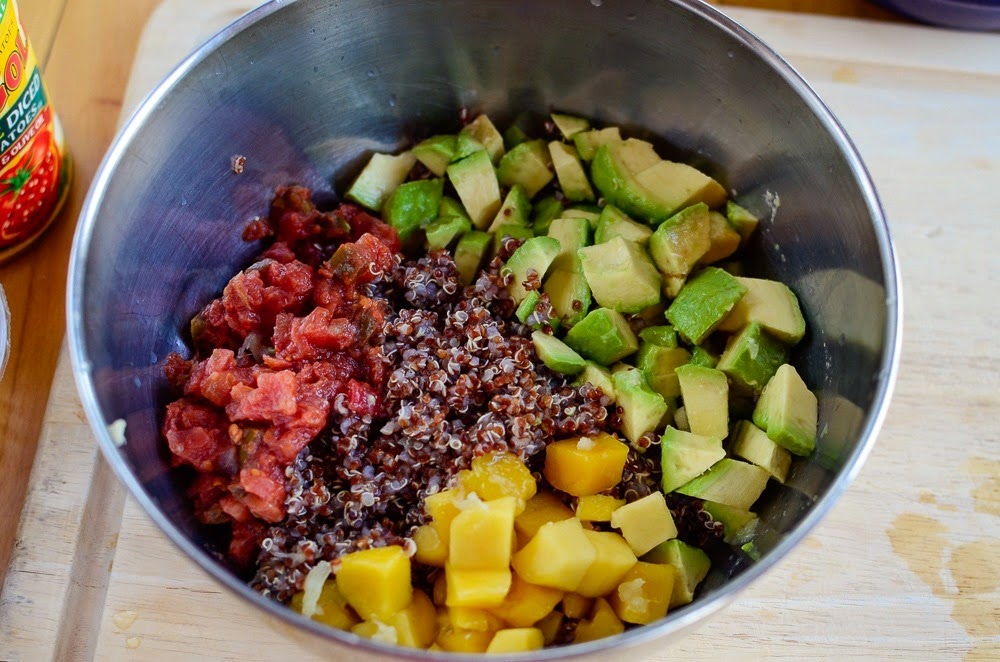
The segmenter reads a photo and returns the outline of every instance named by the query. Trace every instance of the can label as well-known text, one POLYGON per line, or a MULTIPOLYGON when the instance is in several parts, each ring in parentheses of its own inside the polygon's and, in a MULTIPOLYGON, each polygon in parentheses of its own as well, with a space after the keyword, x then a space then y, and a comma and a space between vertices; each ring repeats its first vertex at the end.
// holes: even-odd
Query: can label
POLYGON ((65 196, 68 187, 69 171, 61 128, 48 100, 35 55, 20 25, 14 0, 0 0, 0 108, 0 251, 8 253, 29 242, 44 230, 55 215, 65 196))

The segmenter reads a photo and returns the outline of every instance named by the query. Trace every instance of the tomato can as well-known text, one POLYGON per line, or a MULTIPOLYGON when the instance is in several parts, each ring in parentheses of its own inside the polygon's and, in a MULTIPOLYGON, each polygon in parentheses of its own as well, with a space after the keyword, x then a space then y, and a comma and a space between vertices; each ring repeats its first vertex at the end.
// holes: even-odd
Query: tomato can
POLYGON ((62 129, 50 103, 47 91, 43 83, 36 55, 20 23, 16 0, 0 0, 0 138, 0 261, 6 260, 36 240, 55 218, 67 195, 71 172, 71 162, 67 153, 62 129))

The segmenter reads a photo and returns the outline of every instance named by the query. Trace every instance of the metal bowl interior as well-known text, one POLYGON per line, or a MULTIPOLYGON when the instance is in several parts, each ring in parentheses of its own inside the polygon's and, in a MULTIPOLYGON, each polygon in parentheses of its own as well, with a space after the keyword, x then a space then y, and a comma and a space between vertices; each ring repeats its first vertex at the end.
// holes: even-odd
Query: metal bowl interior
POLYGON ((859 468, 885 415, 898 361, 900 310, 897 269, 882 209, 861 160, 836 120, 791 68, 744 29, 696 0, 549 0, 339 1, 275 1, 241 19, 195 53, 163 82, 126 125, 96 177, 79 225, 71 261, 68 309, 70 348, 82 400, 109 463, 153 519, 179 547, 217 580, 312 642, 345 655, 423 658, 324 628, 256 595, 212 553, 213 538, 192 517, 181 474, 172 470, 158 432, 159 411, 168 397, 161 363, 170 351, 186 352, 186 323, 259 248, 240 239, 243 223, 266 210, 274 186, 294 181, 321 190, 342 187, 371 151, 396 151, 416 136, 455 129, 458 107, 486 110, 500 125, 523 113, 538 119, 554 108, 625 126, 657 142, 667 155, 694 163, 718 178, 764 222, 749 251, 753 272, 789 283, 802 302, 810 331, 793 358, 821 401, 818 452, 796 463, 786 486, 771 486, 760 503, 762 561, 714 568, 697 600, 659 622, 609 640, 543 652, 537 659, 594 654, 609 648, 662 642, 717 610, 782 557, 827 512, 859 468), (118 418, 127 421, 127 444, 116 447, 105 426, 118 418), (229 164, 235 154, 246 156, 245 172, 234 175, 229 164))

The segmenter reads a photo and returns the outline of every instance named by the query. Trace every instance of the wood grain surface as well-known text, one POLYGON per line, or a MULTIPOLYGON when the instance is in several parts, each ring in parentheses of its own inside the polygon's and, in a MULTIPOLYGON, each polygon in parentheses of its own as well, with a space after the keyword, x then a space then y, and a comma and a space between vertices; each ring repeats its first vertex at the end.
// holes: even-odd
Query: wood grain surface
MULTIPOLYGON (((993 303, 1000 280, 1000 262, 993 247, 1000 246, 1000 37, 724 8, 786 56, 834 109, 863 154, 884 199, 902 268, 906 303, 902 370, 886 425, 860 477, 820 527, 779 566, 698 631, 651 659, 704 658, 1000 659, 1000 452, 1000 354, 995 341, 1000 311, 993 303)), ((95 453, 64 355, 58 364, 16 548, 0 602, 0 660, 70 659, 139 660, 325 658, 298 646, 217 585, 176 550, 121 489, 95 453)), ((152 85, 191 46, 198 37, 247 9, 246 0, 166 0, 153 16, 135 64, 126 107, 152 85)), ((78 160, 78 144, 98 156, 113 134, 97 92, 74 89, 72 71, 92 37, 57 36, 49 71, 65 47, 65 74, 47 76, 58 104, 81 109, 70 134, 78 160), (87 127, 99 134, 75 139, 87 127)), ((153 4, 134 1, 88 19, 96 3, 68 0, 65 17, 103 34, 133 35, 153 4)), ((100 78, 124 82, 127 71, 95 52, 87 56, 109 67, 100 78)), ((4 399, 0 433, 24 426, 4 399)), ((59 234, 72 224, 63 222, 42 244, 48 252, 59 234)), ((116 115, 123 99, 120 86, 110 103, 116 115)), ((96 155, 80 178, 89 182, 96 155)), ((21 404, 37 406, 28 392, 21 404)))

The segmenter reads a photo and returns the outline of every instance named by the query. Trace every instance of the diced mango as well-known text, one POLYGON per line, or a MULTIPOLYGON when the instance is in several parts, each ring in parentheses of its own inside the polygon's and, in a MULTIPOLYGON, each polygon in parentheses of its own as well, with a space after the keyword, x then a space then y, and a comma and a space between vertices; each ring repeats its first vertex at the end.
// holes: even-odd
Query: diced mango
POLYGON ((626 574, 619 585, 609 596, 609 602, 618 617, 624 622, 638 624, 648 624, 666 616, 675 578, 674 566, 638 562, 626 574))
POLYGON ((363 621, 351 627, 350 631, 357 635, 391 645, 396 645, 399 643, 398 634, 394 627, 376 620, 377 621, 363 621))
POLYGON ((486 502, 506 496, 515 497, 526 503, 537 492, 537 483, 524 463, 515 455, 505 452, 493 452, 473 459, 471 470, 459 471, 459 483, 467 492, 474 492, 486 502))
POLYGON ((386 622, 410 603, 412 598, 411 569, 410 561, 402 547, 395 545, 352 552, 341 557, 336 577, 337 586, 349 605, 365 620, 378 620, 386 622))
POLYGON ((482 570, 509 570, 513 537, 515 510, 517 506, 517 497, 506 496, 492 501, 481 501, 476 505, 460 512, 451 522, 448 561, 451 567, 457 569, 482 570))
POLYGON ((433 523, 419 526, 412 535, 416 548, 414 560, 425 565, 437 567, 443 567, 448 557, 448 544, 438 530, 437 526, 433 523))
POLYGON ((498 631, 495 635, 487 648, 485 653, 512 653, 523 652, 542 649, 544 645, 544 637, 542 631, 536 628, 513 628, 498 631))
POLYGON ((574 643, 583 643, 623 633, 626 625, 618 617, 608 601, 599 597, 595 602, 593 609, 593 614, 591 618, 580 622, 576 628, 574 643))
POLYGON ((432 588, 432 600, 435 605, 439 607, 442 607, 446 605, 447 593, 447 581, 445 572, 441 572, 436 578, 432 588))
POLYGON ((463 490, 449 489, 426 496, 424 500, 425 511, 429 515, 443 545, 447 548, 450 540, 449 535, 451 522, 461 511, 456 502, 464 500, 466 496, 463 490))
POLYGON ((611 519, 611 526, 619 529, 637 557, 641 556, 666 540, 676 537, 677 530, 670 512, 666 504, 664 496, 661 492, 653 492, 652 494, 614 510, 611 519))
POLYGON ((553 644, 556 640, 562 626, 563 618, 563 614, 557 611, 552 611, 546 616, 534 625, 543 633, 543 639, 546 646, 553 644))
POLYGON ((495 614, 509 624, 515 627, 527 627, 533 625, 550 613, 563 598, 563 591, 549 587, 535 585, 524 580, 518 575, 514 573, 510 590, 501 605, 491 610, 495 614))
POLYGON ((584 531, 584 534, 595 548, 597 554, 585 577, 577 589, 577 593, 583 596, 593 598, 603 596, 614 589, 628 570, 636 563, 637 559, 630 546, 620 534, 612 532, 584 531))
MULTIPOLYGON (((315 611, 310 618, 314 620, 339 629, 348 630, 361 621, 351 609, 337 587, 335 580, 330 579, 325 582, 318 598, 315 611)), ((302 593, 296 593, 291 600, 291 607, 302 614, 302 593)))
POLYGON ((562 440, 551 443, 547 446, 544 469, 545 478, 557 489, 577 497, 592 495, 608 490, 620 482, 628 451, 628 446, 612 436, 605 433, 600 433, 591 437, 580 437, 562 440))
POLYGON ((472 570, 454 568, 450 563, 445 566, 447 592, 446 603, 447 607, 474 607, 487 609, 499 606, 503 601, 510 588, 512 581, 512 574, 509 568, 501 570, 472 570))
POLYGON ((577 593, 567 593, 562 600, 562 610, 564 615, 569 618, 579 619, 584 618, 589 614, 593 605, 593 599, 585 597, 577 593))
POLYGON ((512 557, 512 565, 521 577, 531 583, 571 591, 576 590, 596 557, 596 552, 586 536, 579 520, 572 518, 542 525, 535 536, 519 551, 512 557))
POLYGON ((610 522, 611 514, 620 507, 626 504, 625 500, 615 498, 608 495, 598 494, 580 497, 577 503, 575 514, 578 519, 585 521, 610 522))
POLYGON ((494 635, 492 631, 479 631, 458 629, 449 624, 440 628, 435 642, 445 651, 460 653, 482 653, 486 651, 494 635))
POLYGON ((459 629, 482 631, 496 631, 505 627, 504 621, 490 610, 468 607, 448 607, 448 615, 450 623, 455 627, 459 629))
POLYGON ((541 526, 547 523, 565 520, 574 517, 574 512, 552 493, 547 491, 541 491, 526 502, 524 511, 515 517, 515 529, 519 534, 529 540, 535 536, 541 526))
POLYGON ((402 646, 417 648, 426 648, 434 642, 437 633, 436 610, 431 600, 423 591, 415 590, 410 604, 395 615, 389 624, 394 627, 397 634, 397 643, 402 646))

